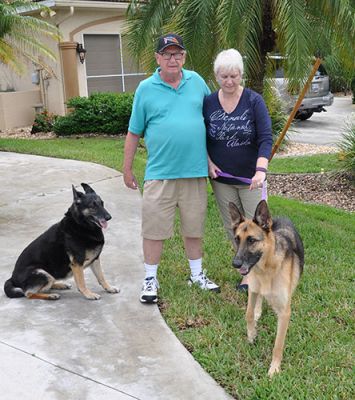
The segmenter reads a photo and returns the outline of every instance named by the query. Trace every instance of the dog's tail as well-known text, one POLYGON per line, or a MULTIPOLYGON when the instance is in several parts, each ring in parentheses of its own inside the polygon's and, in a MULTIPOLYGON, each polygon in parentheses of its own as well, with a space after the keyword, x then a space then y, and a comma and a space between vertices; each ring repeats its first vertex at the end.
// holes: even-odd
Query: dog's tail
POLYGON ((5 294, 10 298, 15 298, 24 297, 25 295, 22 289, 13 285, 12 279, 10 278, 5 282, 4 287, 5 294))

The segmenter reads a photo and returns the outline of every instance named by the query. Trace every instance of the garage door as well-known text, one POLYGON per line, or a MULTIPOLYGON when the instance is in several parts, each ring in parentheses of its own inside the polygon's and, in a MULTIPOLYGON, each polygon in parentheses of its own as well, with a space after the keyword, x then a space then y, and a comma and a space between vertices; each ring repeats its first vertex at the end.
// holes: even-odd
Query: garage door
POLYGON ((144 79, 146 74, 139 71, 139 67, 130 56, 126 48, 124 38, 120 35, 96 35, 86 34, 84 37, 84 46, 87 51, 85 61, 86 67, 88 95, 97 92, 131 92, 135 90, 139 82, 144 79))

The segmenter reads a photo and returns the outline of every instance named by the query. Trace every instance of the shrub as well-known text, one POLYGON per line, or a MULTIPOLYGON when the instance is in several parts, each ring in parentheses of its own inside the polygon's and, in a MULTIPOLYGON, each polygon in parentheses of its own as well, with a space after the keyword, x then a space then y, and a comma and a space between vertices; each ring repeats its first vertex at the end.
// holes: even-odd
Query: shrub
POLYGON ((78 127, 78 123, 75 119, 71 114, 69 114, 65 116, 59 116, 56 120, 55 124, 53 127, 54 132, 59 136, 64 136, 73 135, 81 133, 80 129, 78 127))
POLYGON ((58 116, 45 110, 44 111, 36 114, 34 122, 31 131, 32 134, 39 132, 49 132, 53 131, 53 126, 58 116))
POLYGON ((355 179, 355 117, 352 117, 347 123, 340 142, 338 146, 340 150, 339 157, 340 169, 345 172, 350 173, 351 177, 355 179))
POLYGON ((355 77, 354 77, 351 82, 352 99, 352 103, 355 104, 355 77))
MULTIPOLYGON (((283 129, 288 119, 288 115, 284 111, 284 107, 280 98, 275 92, 271 85, 266 82, 263 96, 268 109, 272 124, 272 129, 273 143, 275 143, 283 129)), ((287 142, 287 135, 286 135, 280 147, 282 148, 287 142)))
POLYGON ((74 97, 67 102, 67 107, 73 110, 68 115, 58 118, 54 126, 54 132, 59 135, 67 135, 88 133, 107 134, 116 135, 121 134, 125 134, 127 130, 133 102, 133 93, 96 93, 87 97, 74 97))

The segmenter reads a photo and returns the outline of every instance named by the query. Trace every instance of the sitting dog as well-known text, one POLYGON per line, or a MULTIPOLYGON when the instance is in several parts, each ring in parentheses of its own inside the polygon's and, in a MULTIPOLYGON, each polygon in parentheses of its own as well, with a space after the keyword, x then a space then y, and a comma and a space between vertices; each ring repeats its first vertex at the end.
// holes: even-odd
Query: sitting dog
POLYGON ((243 275, 249 274, 248 281, 248 302, 246 315, 248 340, 252 343, 257 335, 256 324, 261 314, 262 308, 262 299, 265 298, 277 315, 278 320, 276 340, 274 345, 272 361, 268 372, 269 376, 279 372, 283 353, 284 344, 291 313, 291 296, 298 283, 303 270, 304 260, 304 250, 301 238, 290 220, 281 218, 272 219, 266 202, 262 200, 257 206, 253 220, 245 219, 233 202, 229 203, 229 207, 234 235, 237 247, 237 251, 232 264, 243 275))
POLYGON ((118 293, 118 290, 107 283, 104 277, 99 258, 104 245, 104 236, 101 228, 107 228, 107 221, 112 218, 105 208, 102 200, 88 184, 81 183, 85 193, 79 192, 72 185, 73 195, 73 203, 59 223, 55 224, 27 246, 20 255, 17 261, 11 278, 5 282, 4 291, 8 297, 13 298, 25 296, 29 299, 57 300, 61 296, 56 293, 46 293, 51 289, 63 290, 70 289, 71 285, 57 280, 68 278, 73 274, 77 288, 87 299, 94 300, 100 299, 100 295, 92 292, 86 287, 84 277, 84 269, 90 266, 101 286, 109 293, 118 293))

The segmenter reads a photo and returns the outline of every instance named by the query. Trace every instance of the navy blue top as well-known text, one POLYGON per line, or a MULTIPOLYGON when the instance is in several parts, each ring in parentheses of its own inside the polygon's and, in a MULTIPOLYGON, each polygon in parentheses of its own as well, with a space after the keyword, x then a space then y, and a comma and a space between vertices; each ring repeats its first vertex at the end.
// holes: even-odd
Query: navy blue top
MULTIPOLYGON (((272 147, 272 136, 271 121, 264 100, 259 94, 248 88, 244 88, 237 107, 230 113, 226 113, 223 109, 218 98, 218 91, 206 97, 204 101, 203 110, 207 132, 207 147, 209 156, 214 163, 224 172, 237 176, 252 178, 255 174, 256 161, 260 156, 269 159, 272 147)), ((224 178, 220 177, 215 179, 221 183, 234 184, 244 184, 241 182, 231 178, 224 178)))

